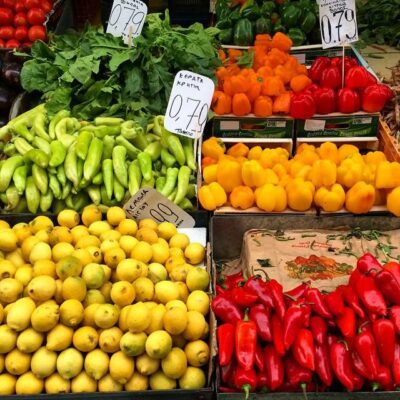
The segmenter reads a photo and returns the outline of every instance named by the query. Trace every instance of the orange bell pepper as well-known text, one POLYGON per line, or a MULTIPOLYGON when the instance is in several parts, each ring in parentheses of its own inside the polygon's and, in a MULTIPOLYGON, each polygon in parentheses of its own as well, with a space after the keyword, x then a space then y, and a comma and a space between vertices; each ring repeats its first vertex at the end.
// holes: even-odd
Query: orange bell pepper
POLYGON ((215 91, 213 95, 212 103, 211 107, 214 112, 219 115, 229 114, 231 111, 231 97, 221 91, 215 91))
POLYGON ((224 154, 226 149, 224 144, 222 140, 216 137, 210 137, 209 139, 205 140, 202 144, 202 153, 204 157, 209 157, 215 160, 217 160, 224 154))
POLYGON ((240 209, 244 210, 249 208, 253 206, 254 204, 254 194, 252 190, 247 186, 239 186, 234 188, 229 197, 230 202, 233 208, 240 209))
POLYGON ((284 85, 281 78, 276 76, 272 76, 274 77, 267 77, 264 81, 263 85, 262 86, 262 93, 263 95, 272 96, 278 96, 284 92, 285 90, 284 85))
POLYGON ((247 157, 247 156, 249 152, 249 147, 243 143, 239 142, 240 143, 237 143, 228 149, 227 154, 228 155, 234 157, 247 157))
POLYGON ((217 172, 217 182, 224 188, 225 192, 230 193, 236 187, 242 185, 242 176, 241 171, 242 167, 239 162, 226 159, 219 161, 217 172))
POLYGON ((289 114, 290 110, 291 97, 290 93, 283 93, 281 94, 275 98, 275 100, 273 104, 273 114, 289 114))
POLYGON ((203 170, 206 166, 217 164, 217 160, 213 159, 215 158, 207 157, 203 157, 201 162, 201 166, 203 170))
POLYGON ((293 44, 292 40, 286 35, 280 32, 277 32, 273 37, 271 43, 271 47, 273 48, 277 48, 283 51, 288 52, 291 48, 293 44))
POLYGON ((273 103, 270 97, 266 96, 259 96, 255 99, 254 104, 254 114, 258 117, 267 117, 272 115, 273 111, 272 112, 273 107, 273 103))
POLYGON ((242 93, 238 93, 233 96, 232 103, 232 110, 234 115, 239 116, 243 116, 248 114, 251 113, 251 104, 246 94, 242 93))
POLYGON ((306 75, 298 75, 293 77, 290 81, 290 86, 293 91, 293 92, 297 93, 302 91, 309 86, 312 82, 306 75))

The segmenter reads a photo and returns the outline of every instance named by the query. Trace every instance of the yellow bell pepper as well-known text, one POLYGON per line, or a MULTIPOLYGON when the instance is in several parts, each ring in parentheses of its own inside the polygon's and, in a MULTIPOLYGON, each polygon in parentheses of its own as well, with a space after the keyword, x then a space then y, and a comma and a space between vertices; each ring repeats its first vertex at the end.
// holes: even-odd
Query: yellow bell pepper
POLYGON ((371 185, 361 181, 355 184, 346 194, 346 198, 345 205, 347 210, 352 213, 357 214, 362 214, 367 213, 371 209, 374 204, 375 198, 375 188, 371 185))
POLYGON ((356 146, 348 144, 344 144, 340 146, 338 150, 338 158, 339 158, 338 162, 340 163, 345 159, 352 155, 352 154, 356 154, 359 153, 359 149, 356 146))
POLYGON ((364 168, 363 179, 364 182, 371 184, 375 184, 377 165, 373 164, 366 164, 364 168))
POLYGON ((314 163, 308 175, 308 179, 315 185, 313 186, 319 187, 323 186, 327 187, 331 186, 336 183, 337 173, 337 168, 335 163, 330 160, 327 159, 323 160, 319 160, 314 163))
POLYGON ((358 162, 356 162, 351 159, 344 159, 341 163, 337 169, 337 182, 343 186, 349 188, 353 186, 358 182, 363 180, 365 164, 358 162))
POLYGON ((373 152, 371 151, 364 155, 363 158, 366 164, 374 164, 376 165, 383 161, 385 161, 387 160, 385 155, 383 152, 379 151, 375 151, 373 152))
POLYGON ((307 177, 311 169, 311 166, 303 163, 299 161, 293 159, 290 161, 290 165, 289 172, 291 177, 294 178, 301 178, 305 180, 307 177))
POLYGON ((279 148, 271 149, 267 148, 262 151, 259 161, 264 168, 271 168, 275 165, 279 163, 283 163, 288 160, 289 156, 289 154, 287 150, 283 148, 279 148))
POLYGON ((199 190, 198 195, 199 200, 202 207, 209 211, 213 211, 217 208, 223 206, 227 201, 227 196, 224 190, 221 185, 216 182, 212 182, 211 184, 202 186, 199 190))
POLYGON ((254 201, 255 199, 254 194, 251 188, 247 186, 239 186, 234 188, 230 195, 229 199, 232 206, 233 207, 237 209, 242 209, 244 210, 249 208, 253 206, 254 205, 254 201))
POLYGON ((208 157, 210 157, 216 160, 217 160, 221 157, 220 156, 224 154, 226 149, 224 144, 221 139, 214 137, 210 137, 209 139, 205 140, 202 144, 202 152, 203 156, 208 157))
POLYGON ((212 183, 217 181, 217 176, 218 164, 214 164, 208 166, 203 169, 203 180, 208 184, 212 183))
POLYGON ((400 187, 397 187, 394 189, 388 194, 387 199, 387 209, 397 217, 400 217, 400 187))
POLYGON ((263 150, 261 146, 254 146, 249 150, 248 157, 249 160, 257 160, 259 159, 261 155, 263 150))
POLYGON ((329 142, 324 142, 317 150, 317 152, 321 159, 326 160, 330 160, 337 164, 339 163, 338 149, 335 143, 329 142))
POLYGON ((400 185, 400 164, 396 162, 381 161, 378 165, 376 170, 375 183, 375 187, 378 189, 391 189, 396 187, 400 185))
POLYGON ((306 143, 302 143, 297 147, 296 154, 299 154, 305 151, 311 151, 315 152, 316 150, 315 146, 306 143))
POLYGON ((314 197, 314 201, 317 206, 322 208, 326 212, 334 212, 338 211, 342 209, 345 201, 345 192, 343 188, 340 184, 335 184, 329 188, 324 187, 320 187, 316 192, 314 197))
POLYGON ((306 149, 300 153, 297 153, 294 158, 295 160, 300 162, 306 165, 308 165, 312 166, 316 161, 320 159, 320 158, 316 151, 314 150, 306 149))
POLYGON ((249 147, 243 143, 237 143, 228 149, 227 154, 234 157, 247 157, 247 156, 249 152, 249 147))
POLYGON ((264 211, 271 212, 280 212, 284 211, 287 207, 287 195, 285 189, 281 186, 277 186, 269 183, 255 190, 255 196, 257 207, 264 211))
POLYGON ((277 163, 272 169, 273 171, 277 176, 280 180, 283 176, 287 175, 287 171, 284 165, 280 163, 277 163))
POLYGON ((285 175, 279 180, 278 185, 284 188, 294 179, 289 175, 285 175))
POLYGON ((312 204, 314 196, 315 190, 314 185, 309 181, 305 181, 297 177, 287 184, 286 188, 288 203, 289 207, 293 210, 298 211, 304 211, 309 210, 312 204))
POLYGON ((252 161, 247 161, 242 164, 242 178, 243 182, 246 186, 253 187, 258 187, 263 186, 266 182, 267 178, 267 174, 265 169, 261 166, 259 162, 255 160, 250 160, 252 161))
POLYGON ((227 159, 223 159, 218 163, 217 176, 217 181, 228 194, 236 187, 242 185, 242 172, 241 174, 242 167, 239 162, 227 159))

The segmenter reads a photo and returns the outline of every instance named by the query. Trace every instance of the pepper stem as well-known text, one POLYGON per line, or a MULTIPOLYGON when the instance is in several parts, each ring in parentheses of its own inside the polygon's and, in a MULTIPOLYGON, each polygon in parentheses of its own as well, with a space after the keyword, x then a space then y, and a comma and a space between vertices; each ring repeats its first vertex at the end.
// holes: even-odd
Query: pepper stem
POLYGON ((305 383, 301 383, 300 386, 302 390, 305 400, 308 400, 307 391, 307 384, 305 383))
POLYGON ((252 388, 250 384, 246 384, 242 386, 242 390, 244 391, 245 395, 245 400, 248 400, 250 394, 251 388, 252 388))

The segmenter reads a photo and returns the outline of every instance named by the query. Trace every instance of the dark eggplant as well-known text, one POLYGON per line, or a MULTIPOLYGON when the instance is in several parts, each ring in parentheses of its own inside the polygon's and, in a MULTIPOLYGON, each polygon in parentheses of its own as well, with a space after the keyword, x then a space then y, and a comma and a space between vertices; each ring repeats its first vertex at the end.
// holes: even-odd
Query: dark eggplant
POLYGON ((10 109, 13 101, 15 97, 15 93, 11 90, 3 86, 0 86, 0 110, 8 112, 10 109))
POLYGON ((9 118, 2 115, 0 117, 0 128, 1 128, 6 125, 7 125, 9 121, 8 119, 9 118))
POLYGON ((3 64, 1 71, 2 76, 4 81, 10 86, 14 88, 21 89, 21 84, 20 77, 21 73, 22 65, 14 62, 12 63, 7 63, 3 64))

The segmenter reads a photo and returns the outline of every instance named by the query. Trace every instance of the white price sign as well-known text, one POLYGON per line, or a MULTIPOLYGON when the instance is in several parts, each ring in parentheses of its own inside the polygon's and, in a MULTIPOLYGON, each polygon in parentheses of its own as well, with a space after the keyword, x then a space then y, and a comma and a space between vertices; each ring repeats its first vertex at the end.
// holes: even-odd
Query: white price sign
POLYGON ((178 227, 183 228, 191 228, 195 226, 195 220, 187 213, 175 204, 162 195, 153 188, 143 188, 126 203, 123 207, 129 217, 139 220, 147 218, 150 218, 159 223, 166 221, 172 223, 178 227))
POLYGON ((167 130, 176 134, 192 138, 200 138, 206 124, 214 90, 214 82, 209 78, 189 71, 183 70, 176 74, 174 81, 167 108, 164 123, 167 130))
POLYGON ((355 0, 319 0, 319 13, 321 34, 322 44, 323 48, 327 48, 344 45, 344 44, 354 42, 358 40, 358 35, 355 0))
POLYGON ((114 0, 107 27, 107 33, 110 33, 114 36, 118 37, 122 36, 125 44, 129 44, 132 40, 140 35, 143 28, 148 9, 147 5, 143 2, 139 0, 114 0))

